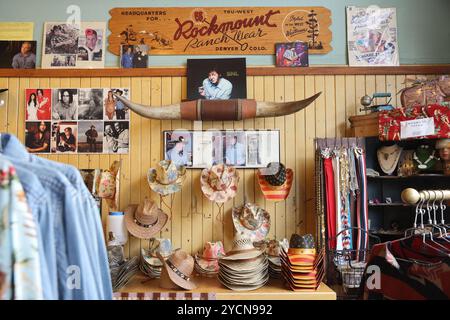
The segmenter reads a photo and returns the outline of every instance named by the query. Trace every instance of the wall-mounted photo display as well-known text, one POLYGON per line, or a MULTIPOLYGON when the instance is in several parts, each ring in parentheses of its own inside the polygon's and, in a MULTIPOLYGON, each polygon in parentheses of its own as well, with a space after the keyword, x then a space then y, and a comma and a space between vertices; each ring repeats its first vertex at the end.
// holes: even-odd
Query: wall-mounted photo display
POLYGON ((34 153, 92 153, 125 154, 129 152, 129 131, 130 127, 129 118, 129 110, 111 93, 117 93, 129 98, 130 92, 129 88, 72 88, 42 89, 25 89, 25 137, 25 144, 29 152, 34 153))
POLYGON ((164 159, 174 161, 178 165, 183 165, 189 168, 206 168, 216 164, 226 163, 226 164, 241 168, 257 168, 266 167, 269 162, 279 162, 280 156, 280 143, 279 130, 218 130, 198 131, 176 130, 174 131, 164 131, 164 159))
POLYGON ((120 50, 120 68, 148 68, 148 64, 149 46, 141 44, 139 45, 121 45, 120 50))
POLYGON ((36 41, 0 41, 0 68, 28 69, 35 69, 36 65, 36 41))
POLYGON ((276 43, 276 67, 306 67, 309 65, 308 48, 308 44, 304 42, 292 42, 288 43, 276 43))
POLYGON ((228 58, 224 59, 187 59, 187 94, 189 100, 201 99, 214 100, 221 100, 242 98, 246 99, 246 62, 245 58, 228 58))
POLYGON ((80 25, 61 22, 46 22, 44 25, 44 33, 42 55, 42 68, 103 68, 105 59, 105 37, 106 23, 102 22, 82 22, 80 25))

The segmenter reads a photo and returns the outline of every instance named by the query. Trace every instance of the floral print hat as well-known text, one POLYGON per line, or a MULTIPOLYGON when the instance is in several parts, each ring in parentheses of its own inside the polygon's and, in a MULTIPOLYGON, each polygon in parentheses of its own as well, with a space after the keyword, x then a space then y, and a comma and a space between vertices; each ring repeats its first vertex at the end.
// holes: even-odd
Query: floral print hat
POLYGON ((172 161, 168 160, 163 160, 158 163, 157 168, 150 168, 147 175, 148 183, 152 191, 164 196, 181 191, 182 184, 185 178, 186 170, 185 166, 176 166, 172 161))

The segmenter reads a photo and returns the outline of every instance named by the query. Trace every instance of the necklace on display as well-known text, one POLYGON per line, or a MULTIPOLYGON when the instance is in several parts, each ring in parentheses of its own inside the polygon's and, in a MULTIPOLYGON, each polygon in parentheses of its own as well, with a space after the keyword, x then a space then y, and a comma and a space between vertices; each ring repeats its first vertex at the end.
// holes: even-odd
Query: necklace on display
POLYGON ((430 154, 428 158, 423 162, 418 158, 416 153, 414 153, 413 158, 418 164, 418 168, 421 169, 426 169, 428 168, 427 164, 432 160, 435 159, 435 150, 433 150, 432 154, 430 154))
POLYGON ((380 167, 385 174, 391 175, 394 171, 396 167, 400 157, 403 148, 397 145, 394 145, 390 146, 386 146, 382 147, 377 150, 377 154, 378 160, 380 167))

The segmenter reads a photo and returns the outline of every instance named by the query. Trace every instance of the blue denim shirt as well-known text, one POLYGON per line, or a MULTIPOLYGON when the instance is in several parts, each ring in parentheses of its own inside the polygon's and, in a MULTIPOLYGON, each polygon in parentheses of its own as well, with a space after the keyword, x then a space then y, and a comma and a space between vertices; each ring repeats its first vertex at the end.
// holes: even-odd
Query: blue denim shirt
POLYGON ((53 193, 52 199, 57 212, 63 213, 55 216, 55 238, 58 251, 58 273, 59 287, 63 290, 62 295, 64 299, 112 299, 112 288, 108 262, 100 217, 95 201, 87 189, 78 170, 73 167, 28 154, 25 148, 13 135, 2 135, 3 152, 7 155, 14 156, 18 161, 27 163, 39 177, 53 193), (66 268, 71 265, 80 266, 81 285, 79 289, 70 289, 66 287, 67 272, 66 268), (67 258, 62 258, 64 250, 58 243, 64 243, 66 246, 67 258))

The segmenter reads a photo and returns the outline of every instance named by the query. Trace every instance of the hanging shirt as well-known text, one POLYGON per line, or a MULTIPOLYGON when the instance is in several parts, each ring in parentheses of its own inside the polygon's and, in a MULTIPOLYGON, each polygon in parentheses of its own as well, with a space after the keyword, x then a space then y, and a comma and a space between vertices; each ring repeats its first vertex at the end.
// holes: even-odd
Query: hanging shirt
POLYGON ((55 239, 58 250, 58 278, 64 299, 112 299, 112 290, 105 244, 103 238, 103 232, 99 213, 94 199, 86 187, 78 170, 73 167, 28 154, 25 148, 14 136, 5 134, 2 137, 3 153, 13 155, 17 159, 24 161, 34 168, 34 172, 38 175, 42 183, 47 183, 53 193, 54 205, 57 212, 64 213, 55 216, 55 239), (69 288, 66 284, 68 266, 80 266, 81 286, 69 288), (64 250, 68 257, 64 260, 64 250), (67 245, 66 249, 62 248, 63 244, 67 245))
POLYGON ((39 254, 39 246, 35 221, 28 206, 23 189, 12 164, 0 155, 0 299, 11 300, 34 300, 43 298, 39 254))

